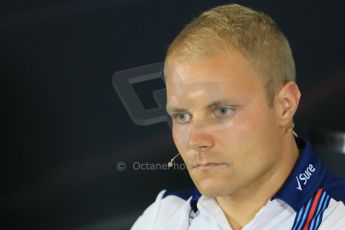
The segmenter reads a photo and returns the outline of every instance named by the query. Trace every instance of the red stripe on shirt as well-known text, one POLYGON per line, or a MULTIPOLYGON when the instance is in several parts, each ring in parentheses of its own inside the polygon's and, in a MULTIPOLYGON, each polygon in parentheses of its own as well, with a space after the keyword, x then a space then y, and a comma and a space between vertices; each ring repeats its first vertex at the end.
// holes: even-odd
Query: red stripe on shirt
POLYGON ((311 221, 313 216, 314 216, 316 209, 318 203, 322 192, 324 190, 321 188, 319 189, 318 190, 316 194, 311 208, 306 222, 304 226, 303 230, 307 230, 309 227, 309 225, 311 221))

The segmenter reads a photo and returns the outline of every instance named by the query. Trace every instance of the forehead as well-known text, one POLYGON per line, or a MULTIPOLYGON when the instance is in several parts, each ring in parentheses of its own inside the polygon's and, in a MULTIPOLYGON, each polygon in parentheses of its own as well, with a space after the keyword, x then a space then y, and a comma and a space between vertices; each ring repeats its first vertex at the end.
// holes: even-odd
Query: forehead
POLYGON ((180 63, 172 58, 167 60, 165 66, 165 73, 168 105, 178 103, 187 102, 194 99, 201 98, 205 101, 217 99, 248 100, 256 96, 254 94, 261 94, 263 90, 263 85, 258 76, 257 76, 241 53, 235 51, 230 53, 226 52, 194 62, 188 63, 180 63))

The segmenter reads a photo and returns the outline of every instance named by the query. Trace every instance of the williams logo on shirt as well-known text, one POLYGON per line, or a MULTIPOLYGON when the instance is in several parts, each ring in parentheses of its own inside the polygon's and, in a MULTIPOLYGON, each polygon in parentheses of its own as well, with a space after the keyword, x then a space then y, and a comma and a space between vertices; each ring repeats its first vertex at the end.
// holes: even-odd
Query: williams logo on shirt
POLYGON ((315 168, 312 164, 308 164, 310 165, 305 169, 305 171, 301 173, 297 176, 296 175, 297 184, 298 186, 296 188, 301 191, 302 191, 304 186, 306 185, 308 181, 311 177, 313 173, 314 171, 315 173, 315 168))

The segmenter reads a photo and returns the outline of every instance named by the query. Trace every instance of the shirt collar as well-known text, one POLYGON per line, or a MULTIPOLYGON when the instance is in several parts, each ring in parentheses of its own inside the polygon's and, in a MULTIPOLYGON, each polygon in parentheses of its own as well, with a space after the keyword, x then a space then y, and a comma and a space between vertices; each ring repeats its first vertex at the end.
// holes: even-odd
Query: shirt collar
POLYGON ((296 142, 299 149, 303 149, 293 169, 282 187, 271 200, 278 199, 282 200, 290 206, 297 212, 304 204, 316 191, 319 187, 323 179, 325 174, 325 170, 321 163, 319 159, 315 154, 309 141, 301 138, 296 138, 296 142))
POLYGON ((192 197, 190 201, 190 205, 193 211, 196 213, 198 210, 197 204, 201 196, 201 194, 195 186, 192 196, 192 197))

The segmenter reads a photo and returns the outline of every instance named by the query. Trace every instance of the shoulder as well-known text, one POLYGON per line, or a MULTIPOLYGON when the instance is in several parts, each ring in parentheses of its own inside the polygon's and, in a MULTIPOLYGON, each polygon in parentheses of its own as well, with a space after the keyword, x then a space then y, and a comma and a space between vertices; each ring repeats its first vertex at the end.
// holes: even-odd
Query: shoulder
POLYGON ((159 226, 161 226, 165 223, 168 223, 170 219, 174 216, 176 219, 179 215, 182 218, 186 216, 188 217, 187 213, 188 214, 190 210, 190 201, 194 192, 194 188, 190 188, 174 192, 163 190, 158 194, 154 202, 147 208, 145 210, 142 215, 138 218, 134 224, 131 229, 132 230, 142 229, 142 226, 145 226, 145 229, 155 229, 159 226))
POLYGON ((322 224, 320 225, 320 229, 345 229, 345 180, 344 180, 333 175, 328 172, 326 172, 323 182, 321 185, 327 195, 325 199, 327 200, 328 205, 324 212, 322 224))
POLYGON ((327 194, 333 199, 338 202, 343 202, 341 203, 345 204, 345 180, 342 179, 335 176, 328 172, 326 172, 324 179, 321 185, 327 194))
POLYGON ((329 202, 329 204, 325 211, 324 211, 322 219, 322 222, 320 226, 320 230, 322 229, 326 230, 331 229, 337 229, 341 230, 345 229, 345 206, 343 202, 337 201, 335 199, 331 198, 329 202))

